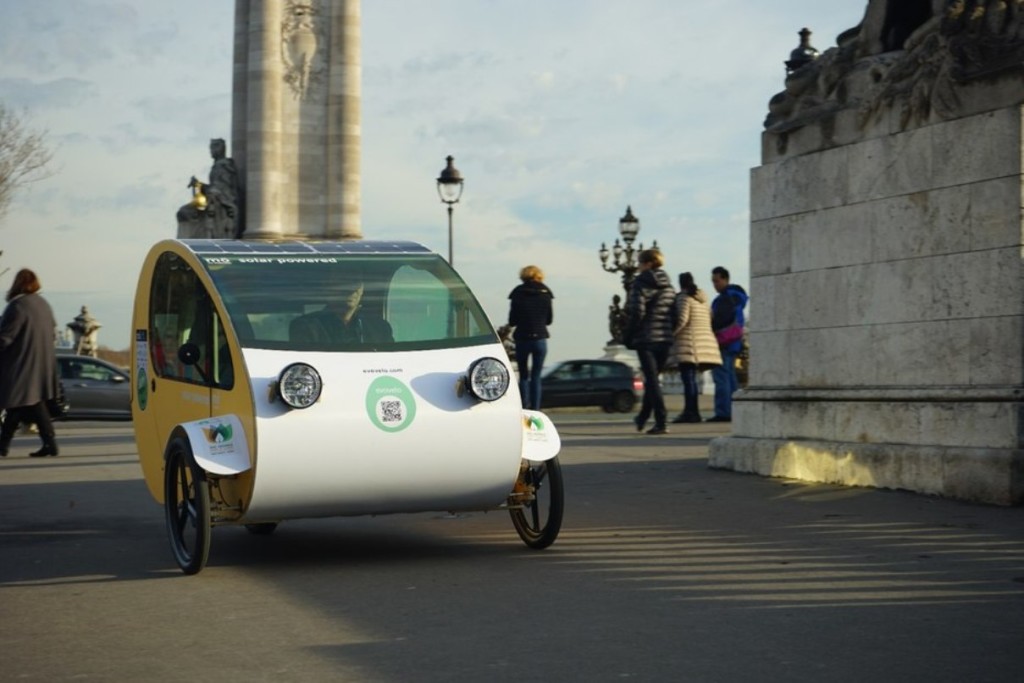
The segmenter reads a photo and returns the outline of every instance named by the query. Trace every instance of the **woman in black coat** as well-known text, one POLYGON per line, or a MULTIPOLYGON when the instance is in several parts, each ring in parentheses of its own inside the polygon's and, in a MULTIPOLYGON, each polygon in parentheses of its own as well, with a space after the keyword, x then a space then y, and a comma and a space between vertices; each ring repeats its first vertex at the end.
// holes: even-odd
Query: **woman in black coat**
POLYGON ((513 338, 519 374, 519 384, 523 407, 528 409, 539 410, 541 406, 541 374, 547 351, 548 327, 553 321, 552 292, 543 282, 543 273, 540 268, 530 265, 520 271, 521 284, 512 290, 509 296, 511 303, 508 324, 514 328, 513 338))
POLYGON ((12 439, 21 422, 37 424, 43 445, 41 449, 29 455, 35 457, 59 455, 53 427, 46 401, 57 397, 58 381, 56 366, 55 337, 56 323, 51 307, 39 293, 40 283, 35 273, 28 269, 22 269, 17 274, 6 298, 8 303, 0 320, 0 408, 6 409, 6 415, 0 428, 0 456, 6 456, 12 439))

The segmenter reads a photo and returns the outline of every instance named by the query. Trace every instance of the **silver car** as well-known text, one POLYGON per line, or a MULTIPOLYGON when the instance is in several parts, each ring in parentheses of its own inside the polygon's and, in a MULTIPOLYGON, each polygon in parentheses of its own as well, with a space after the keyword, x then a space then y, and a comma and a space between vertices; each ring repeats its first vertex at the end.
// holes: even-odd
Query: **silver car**
POLYGON ((63 384, 69 409, 63 419, 70 420, 132 420, 129 372, 108 362, 89 356, 58 354, 57 358, 60 377, 63 384))

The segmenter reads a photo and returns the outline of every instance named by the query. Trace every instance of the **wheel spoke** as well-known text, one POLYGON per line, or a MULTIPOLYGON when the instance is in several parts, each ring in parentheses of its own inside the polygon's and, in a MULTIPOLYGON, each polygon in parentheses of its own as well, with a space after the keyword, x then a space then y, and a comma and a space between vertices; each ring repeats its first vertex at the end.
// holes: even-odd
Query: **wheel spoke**
POLYGON ((536 499, 530 506, 532 521, 532 527, 534 531, 539 531, 541 527, 540 524, 540 507, 536 499))
POLYGON ((185 531, 188 521, 189 515, 187 506, 183 500, 182 502, 178 503, 177 526, 179 534, 185 531))

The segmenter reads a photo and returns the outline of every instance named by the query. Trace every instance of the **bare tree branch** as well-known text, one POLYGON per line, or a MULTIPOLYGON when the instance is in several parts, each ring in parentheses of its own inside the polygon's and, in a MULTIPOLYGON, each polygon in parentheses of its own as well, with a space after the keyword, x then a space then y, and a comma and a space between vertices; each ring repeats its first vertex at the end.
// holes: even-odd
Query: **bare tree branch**
POLYGON ((25 126, 22 116, 16 114, 0 102, 0 218, 6 213, 18 189, 25 184, 41 180, 51 175, 47 168, 52 158, 52 153, 45 143, 45 133, 31 130, 25 126))

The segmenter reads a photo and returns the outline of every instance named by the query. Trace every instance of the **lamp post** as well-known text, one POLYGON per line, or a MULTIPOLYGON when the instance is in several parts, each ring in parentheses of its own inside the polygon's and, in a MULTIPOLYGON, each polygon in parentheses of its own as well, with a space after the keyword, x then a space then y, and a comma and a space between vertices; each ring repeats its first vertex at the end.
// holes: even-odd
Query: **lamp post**
POLYGON ((463 177, 453 164, 454 157, 449 154, 446 158, 447 163, 437 179, 437 187, 440 200, 447 205, 448 219, 448 228, 449 264, 454 266, 453 257, 453 205, 459 202, 463 189, 463 177))
MULTIPOLYGON (((618 228, 622 242, 617 237, 610 251, 603 242, 598 253, 603 269, 613 273, 621 273, 622 284, 627 296, 639 266, 637 257, 644 248, 642 242, 634 249, 633 244, 640 230, 640 221, 632 214, 631 206, 627 206, 626 214, 619 220, 618 228), (613 257, 609 265, 609 256, 613 257)), ((626 321, 626 310, 620 304, 623 299, 616 293, 609 309, 609 323, 612 343, 622 345, 622 335, 626 321)), ((651 248, 658 248, 656 239, 651 248)))
POLYGON ((806 27, 797 33, 800 37, 800 43, 797 48, 791 51, 789 59, 785 61, 786 70, 787 76, 817 59, 819 55, 818 50, 810 45, 810 37, 812 32, 806 27))

